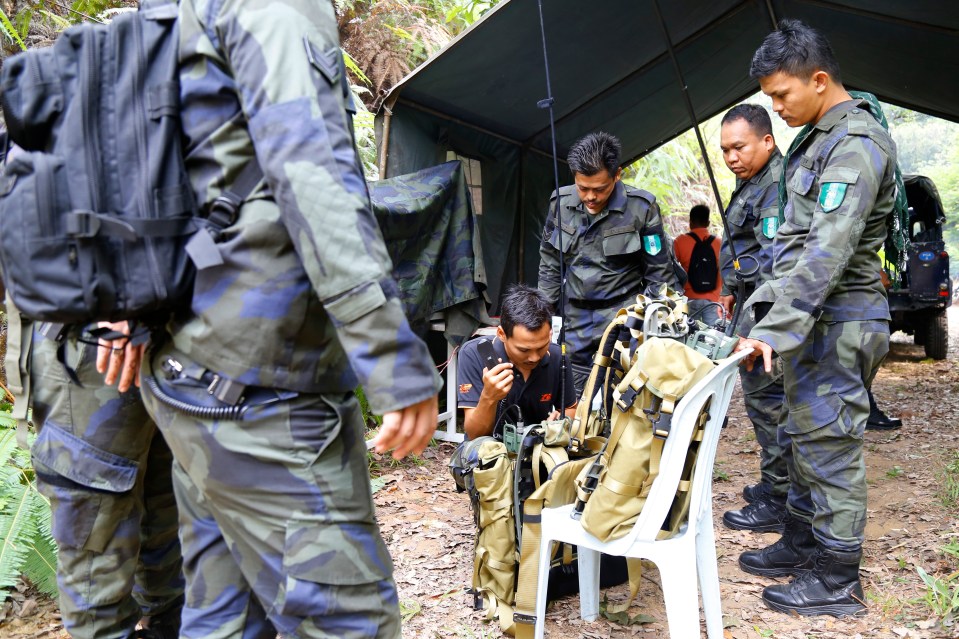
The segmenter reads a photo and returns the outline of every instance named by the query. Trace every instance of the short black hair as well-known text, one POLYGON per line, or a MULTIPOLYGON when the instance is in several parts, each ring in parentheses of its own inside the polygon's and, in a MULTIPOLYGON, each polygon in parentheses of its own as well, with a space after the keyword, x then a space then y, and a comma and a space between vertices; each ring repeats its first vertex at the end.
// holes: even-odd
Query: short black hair
POLYGON ((784 19, 779 24, 779 28, 766 36, 762 43, 753 56, 750 68, 750 76, 756 80, 781 72, 808 81, 812 74, 819 70, 826 71, 836 83, 842 84, 840 69, 829 42, 821 32, 798 20, 784 19))
POLYGON ((708 206, 704 204, 696 204, 690 209, 689 218, 690 226, 704 227, 708 227, 709 223, 710 210, 708 206))
POLYGON ((763 106, 747 103, 743 103, 731 109, 722 117, 721 126, 735 121, 739 119, 745 120, 748 124, 753 132, 760 138, 773 134, 771 119, 767 110, 763 106))
POLYGON ((537 289, 521 284, 515 284, 508 287, 502 301, 500 325, 507 337, 512 337, 513 328, 518 325, 522 326, 530 331, 540 330, 544 324, 550 324, 553 313, 553 308, 545 293, 537 289))
POLYGON ((575 142, 570 149, 567 159, 571 171, 586 176, 593 176, 605 169, 613 178, 620 167, 621 144, 618 138, 606 132, 592 132, 575 142))

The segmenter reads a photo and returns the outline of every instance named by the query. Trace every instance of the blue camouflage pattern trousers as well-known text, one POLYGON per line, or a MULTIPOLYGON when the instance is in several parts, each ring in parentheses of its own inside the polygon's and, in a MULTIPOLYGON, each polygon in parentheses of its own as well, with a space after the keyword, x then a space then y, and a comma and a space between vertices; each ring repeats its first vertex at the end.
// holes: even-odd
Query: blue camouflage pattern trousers
POLYGON ((169 345, 163 346, 144 363, 144 402, 171 445, 175 460, 174 483, 180 514, 187 592, 181 637, 188 639, 235 637, 273 639, 278 631, 285 637, 325 637, 362 638, 400 636, 400 617, 391 561, 375 520, 364 438, 365 427, 358 401, 352 393, 332 395, 294 393, 247 387, 241 404, 244 413, 204 418, 193 407, 222 408, 207 390, 211 373, 169 345), (162 372, 171 359, 191 375, 179 376, 162 372))
POLYGON ((74 639, 125 639, 132 637, 140 617, 166 618, 167 632, 174 635, 183 597, 180 545, 177 536, 177 515, 171 480, 172 456, 135 389, 123 394, 103 383, 103 376, 95 370, 96 347, 79 341, 75 332, 66 336, 66 362, 74 368, 82 386, 72 384, 57 357, 57 343, 35 332, 29 366, 32 388, 33 421, 39 433, 31 449, 39 490, 50 500, 53 514, 52 533, 59 546, 57 578, 60 594, 60 611, 64 625, 74 639))
POLYGON ((867 389, 889 350, 889 323, 883 319, 838 322, 816 322, 810 336, 798 350, 783 356, 784 385, 788 410, 784 415, 780 430, 780 445, 792 447, 789 471, 791 481, 787 506, 793 516, 811 523, 814 535, 819 544, 831 550, 848 551, 859 549, 863 541, 866 521, 866 478, 862 444, 869 408, 867 389))
POLYGON ((760 468, 761 482, 768 493, 780 499, 785 500, 789 490, 790 482, 787 458, 791 457, 791 446, 790 442, 780 443, 779 428, 785 400, 782 359, 775 356, 773 363, 773 371, 769 374, 765 373, 762 366, 754 366, 752 371, 741 368, 740 373, 746 411, 753 425, 755 436, 760 448, 760 468))

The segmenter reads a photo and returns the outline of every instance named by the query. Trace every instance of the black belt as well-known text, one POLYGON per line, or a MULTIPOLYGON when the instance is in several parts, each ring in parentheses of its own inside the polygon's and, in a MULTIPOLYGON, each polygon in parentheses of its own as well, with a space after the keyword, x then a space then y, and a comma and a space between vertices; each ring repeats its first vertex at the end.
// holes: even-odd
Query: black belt
POLYGON ((634 303, 638 293, 632 293, 621 298, 610 300, 583 300, 569 299, 568 302, 572 307, 584 310, 597 310, 623 307, 625 305, 634 303))

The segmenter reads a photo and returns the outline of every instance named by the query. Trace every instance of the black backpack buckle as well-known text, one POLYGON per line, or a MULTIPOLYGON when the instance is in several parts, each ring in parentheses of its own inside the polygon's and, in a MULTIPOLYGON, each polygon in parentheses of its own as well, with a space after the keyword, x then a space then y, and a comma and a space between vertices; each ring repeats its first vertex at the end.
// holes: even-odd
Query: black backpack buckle
POLYGON ((209 206, 207 218, 212 224, 221 229, 229 227, 236 221, 239 209, 244 199, 229 191, 226 191, 216 198, 209 206))

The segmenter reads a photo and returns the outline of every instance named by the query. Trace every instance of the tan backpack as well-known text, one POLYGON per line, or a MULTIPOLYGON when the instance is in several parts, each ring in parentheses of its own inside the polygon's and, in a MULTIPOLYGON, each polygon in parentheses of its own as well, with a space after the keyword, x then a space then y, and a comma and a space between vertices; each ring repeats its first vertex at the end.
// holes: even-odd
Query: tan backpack
MULTIPOLYGON (((511 454, 502 443, 487 437, 462 444, 450 464, 455 476, 472 475, 471 499, 478 528, 475 549, 472 589, 475 607, 487 610, 487 620, 498 618, 502 632, 522 639, 532 637, 540 540, 539 515, 544 508, 576 503, 584 528, 599 539, 610 540, 626 534, 636 520, 659 468, 663 445, 670 432, 670 418, 678 400, 713 368, 714 362, 704 352, 717 359, 728 354, 735 342, 699 323, 688 323, 685 298, 674 293, 656 301, 639 295, 636 304, 623 308, 606 328, 575 418, 534 425, 525 430, 523 442, 534 442, 518 455, 511 454), (533 480, 532 493, 517 490, 518 478, 528 466, 533 480), (593 396, 601 396, 601 410, 592 411, 593 396)), ((689 507, 688 481, 682 483, 663 533, 664 537, 681 527, 689 507)), ((683 477, 691 478, 698 441, 702 436, 703 419, 692 437, 683 477)), ((570 566, 576 558, 572 548, 560 545, 553 550, 553 566, 570 566)), ((630 600, 638 590, 640 576, 639 561, 629 562, 630 600)))

